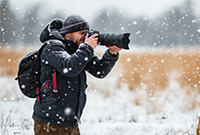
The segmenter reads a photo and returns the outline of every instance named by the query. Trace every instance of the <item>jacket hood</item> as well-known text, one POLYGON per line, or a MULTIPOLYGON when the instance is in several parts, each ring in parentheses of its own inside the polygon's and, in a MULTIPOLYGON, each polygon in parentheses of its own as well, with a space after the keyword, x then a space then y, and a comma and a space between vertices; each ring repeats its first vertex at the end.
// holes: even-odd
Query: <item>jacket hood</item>
POLYGON ((62 41, 66 46, 68 50, 72 53, 74 53, 77 49, 78 47, 74 41, 66 39, 60 32, 60 28, 61 30, 63 26, 63 20, 59 19, 53 19, 52 21, 47 24, 47 25, 43 30, 40 35, 40 41, 43 43, 49 40, 53 40, 53 39, 62 41), (69 46, 70 43, 73 46, 69 46))
POLYGON ((48 40, 53 39, 57 39, 62 41, 65 40, 64 36, 59 33, 59 30, 62 28, 63 22, 61 19, 55 19, 53 20, 49 23, 47 25, 43 30, 40 36, 40 41, 43 43, 47 41, 48 40))

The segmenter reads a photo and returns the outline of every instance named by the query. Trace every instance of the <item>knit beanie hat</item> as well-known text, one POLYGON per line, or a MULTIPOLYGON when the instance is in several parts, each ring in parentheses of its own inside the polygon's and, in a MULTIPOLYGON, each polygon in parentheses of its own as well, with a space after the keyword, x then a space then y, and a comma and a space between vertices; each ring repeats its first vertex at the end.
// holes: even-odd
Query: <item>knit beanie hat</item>
POLYGON ((70 33, 83 30, 87 30, 85 29, 89 30, 89 26, 88 21, 87 23, 84 19, 77 15, 72 15, 68 17, 64 20, 64 21, 62 29, 60 31, 61 35, 62 34, 70 33))

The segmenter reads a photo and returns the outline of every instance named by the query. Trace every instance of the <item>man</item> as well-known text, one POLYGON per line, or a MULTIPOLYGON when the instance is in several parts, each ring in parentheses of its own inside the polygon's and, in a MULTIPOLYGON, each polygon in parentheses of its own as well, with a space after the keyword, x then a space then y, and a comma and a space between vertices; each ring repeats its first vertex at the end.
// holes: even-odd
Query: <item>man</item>
POLYGON ((84 19, 77 15, 71 15, 62 22, 59 20, 54 20, 45 28, 40 37, 41 41, 47 44, 42 51, 40 59, 41 59, 41 75, 40 80, 43 85, 40 89, 40 99, 38 98, 35 103, 33 116, 34 122, 34 127, 35 135, 79 135, 78 123, 82 114, 82 112, 86 102, 86 98, 85 89, 87 88, 85 71, 87 71, 96 77, 100 78, 104 78, 111 70, 118 58, 120 49, 115 46, 111 47, 106 51, 101 59, 94 55, 94 50, 97 46, 98 34, 95 34, 89 37, 89 35, 87 34, 84 41, 84 35, 89 29, 89 25, 84 19))

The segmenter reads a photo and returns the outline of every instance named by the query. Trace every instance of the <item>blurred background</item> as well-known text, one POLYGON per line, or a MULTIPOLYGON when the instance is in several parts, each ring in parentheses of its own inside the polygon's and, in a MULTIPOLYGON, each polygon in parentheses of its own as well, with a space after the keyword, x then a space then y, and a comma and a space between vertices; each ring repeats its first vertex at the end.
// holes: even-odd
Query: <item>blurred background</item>
MULTIPOLYGON (((87 92, 89 101, 87 105, 83 120, 88 126, 82 126, 83 134, 88 134, 87 127, 96 126, 90 135, 97 134, 102 130, 106 134, 120 133, 124 135, 127 130, 127 135, 134 134, 138 131, 138 134, 181 134, 185 133, 192 134, 196 134, 197 121, 199 117, 200 93, 200 46, 200 0, 101 0, 97 1, 91 0, 78 0, 74 1, 70 0, 0 0, 0 98, 0 102, 5 104, 0 104, 0 121, 4 120, 5 122, 1 122, 0 127, 5 127, 11 134, 13 127, 23 127, 29 133, 33 126, 31 118, 31 111, 29 108, 26 118, 22 118, 21 114, 23 109, 17 108, 19 102, 28 108, 33 102, 23 96, 18 87, 17 82, 13 80, 17 73, 19 59, 42 44, 39 40, 39 36, 42 30, 52 19, 57 18, 63 19, 72 14, 77 14, 81 16, 90 23, 91 28, 100 31, 100 33, 123 33, 127 32, 131 33, 130 40, 130 50, 122 50, 120 54, 120 58, 113 70, 105 79, 100 80, 88 75, 88 82, 89 86, 87 92), (119 126, 115 124, 109 125, 109 130, 98 127, 102 122, 125 123, 119 126), (6 121, 11 115, 6 115, 14 109, 15 114, 14 120, 6 121), (127 123, 136 124, 128 129, 127 129, 127 123), (24 104, 29 101, 28 105, 24 104), (22 124, 14 124, 18 122, 22 124), (6 125, 8 122, 10 126, 6 125)), ((100 47, 95 50, 97 54, 102 55, 104 47, 100 47)), ((5 132, 4 128, 0 128, 3 134, 5 132)), ((25 132, 19 129, 19 133, 25 132)))
POLYGON ((200 30, 200 19, 199 21, 200 11, 198 8, 200 5, 200 1, 196 0, 168 0, 164 1, 156 0, 124 0, 123 2, 119 0, 114 1, 112 0, 103 0, 99 1, 85 0, 80 1, 60 0, 57 2, 46 0, 41 1, 37 0, 25 1, 27 0, 0 0, 0 45, 3 46, 10 45, 8 46, 27 45, 38 45, 40 43, 38 38, 42 30, 48 22, 55 18, 59 18, 63 19, 69 15, 74 14, 79 14, 91 24, 91 28, 99 30, 101 32, 114 33, 131 32, 131 46, 166 46, 170 47, 179 46, 190 46, 199 45, 200 39, 199 40, 200 30))

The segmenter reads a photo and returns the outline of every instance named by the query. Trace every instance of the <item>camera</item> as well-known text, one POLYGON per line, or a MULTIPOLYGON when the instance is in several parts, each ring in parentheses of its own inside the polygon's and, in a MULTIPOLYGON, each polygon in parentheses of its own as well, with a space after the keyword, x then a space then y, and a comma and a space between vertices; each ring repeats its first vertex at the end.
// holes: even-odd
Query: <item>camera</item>
POLYGON ((112 46, 116 45, 118 47, 122 49, 127 49, 128 51, 129 47, 128 45, 130 42, 129 38, 130 34, 131 33, 117 34, 103 33, 101 34, 97 31, 96 30, 93 30, 86 32, 84 39, 85 41, 85 38, 88 32, 89 36, 88 37, 92 36, 94 34, 98 34, 98 44, 101 45, 112 46))

